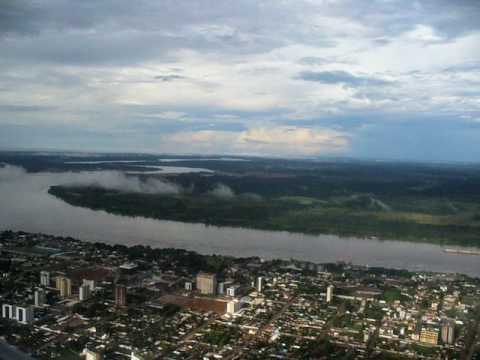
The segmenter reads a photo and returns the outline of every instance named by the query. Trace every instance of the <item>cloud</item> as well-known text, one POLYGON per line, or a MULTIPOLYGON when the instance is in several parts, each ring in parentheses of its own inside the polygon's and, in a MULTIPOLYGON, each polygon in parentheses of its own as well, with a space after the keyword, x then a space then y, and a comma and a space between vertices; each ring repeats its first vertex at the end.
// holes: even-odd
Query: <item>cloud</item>
POLYGON ((304 57, 299 60, 299 63, 305 65, 325 65, 331 63, 332 61, 325 58, 312 56, 307 56, 309 57, 304 57))
POLYGON ((276 156, 306 156, 325 155, 342 153, 348 150, 350 142, 349 136, 345 133, 333 129, 317 128, 309 128, 293 126, 279 126, 261 127, 252 127, 247 130, 238 132, 232 131, 224 131, 208 130, 193 132, 178 132, 163 138, 161 142, 165 148, 172 148, 181 149, 187 147, 192 151, 198 153, 221 154, 234 154, 276 156))
POLYGON ((177 74, 170 74, 166 75, 159 75, 155 76, 155 79, 165 82, 169 82, 172 81, 185 79, 185 77, 177 74))
POLYGON ((21 178, 25 176, 26 172, 23 168, 6 164, 4 164, 0 163, 0 182, 11 182, 21 178))
POLYGON ((121 172, 115 171, 102 171, 102 172, 71 174, 66 175, 62 173, 61 178, 61 185, 70 186, 90 186, 97 187, 125 192, 152 194, 177 194, 181 192, 181 188, 175 184, 159 179, 148 177, 145 179, 141 179, 136 176, 128 176, 121 172))
MULTIPOLYGON (((390 123, 397 118, 412 118, 409 131, 414 132, 420 127, 420 114, 436 117, 447 115, 454 125, 466 114, 478 119, 480 111, 477 92, 473 90, 479 81, 480 7, 477 0, 408 0, 276 1, 241 0, 232 2, 209 0, 176 1, 130 0, 83 1, 59 0, 46 1, 6 0, 0 9, 0 47, 4 50, 0 59, 0 148, 51 148, 75 150, 232 153, 281 154, 303 156, 313 153, 339 153, 355 156, 351 146, 317 145, 298 147, 257 139, 254 129, 266 127, 274 131, 287 125, 308 127, 314 133, 334 128, 349 145, 357 135, 348 124, 390 123)), ((464 132, 456 131, 465 141, 465 148, 475 146, 464 132)), ((368 141, 373 153, 382 154, 372 136, 368 141)))
POLYGON ((341 132, 330 129, 313 129, 289 126, 280 126, 282 127, 267 128, 265 127, 253 128, 241 134, 239 138, 240 147, 255 153, 266 153, 285 156, 289 154, 300 156, 305 156, 322 155, 342 152, 348 149, 349 145, 349 139, 347 135, 341 132))
POLYGON ((208 192, 208 195, 223 199, 232 199, 236 196, 232 189, 228 186, 224 184, 220 183, 217 183, 214 188, 208 192))
POLYGON ((341 84, 354 87, 361 86, 382 86, 391 84, 391 82, 382 79, 366 76, 361 76, 355 75, 345 71, 302 71, 296 77, 301 80, 317 82, 325 84, 341 84))
POLYGON ((0 112, 30 112, 49 111, 54 110, 57 108, 54 106, 31 105, 14 105, 10 104, 4 105, 0 104, 0 112))
MULTIPOLYGON (((177 194, 183 191, 181 187, 165 180, 149 177, 143 179, 137 176, 128 176, 121 172, 117 171, 97 171, 95 172, 81 172, 75 173, 71 172, 59 173, 40 173, 43 182, 49 186, 53 185, 74 186, 90 186, 125 192, 152 194, 177 194)), ((0 182, 9 182, 21 180, 29 176, 22 167, 7 165, 0 167, 0 182)))
POLYGON ((409 31, 406 35, 410 40, 419 41, 427 43, 431 43, 440 42, 444 40, 443 38, 436 33, 435 29, 430 26, 425 25, 421 24, 417 24, 413 30, 409 31))

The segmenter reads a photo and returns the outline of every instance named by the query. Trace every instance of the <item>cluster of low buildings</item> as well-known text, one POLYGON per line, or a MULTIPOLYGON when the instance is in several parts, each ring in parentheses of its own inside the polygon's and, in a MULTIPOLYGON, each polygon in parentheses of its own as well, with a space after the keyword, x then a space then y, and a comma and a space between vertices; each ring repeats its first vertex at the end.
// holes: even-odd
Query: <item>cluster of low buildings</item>
POLYGON ((0 232, 0 297, 1 311, 0 336, 38 359, 125 359, 140 360, 163 359, 280 359, 391 358, 454 359, 475 351, 480 344, 480 280, 457 274, 446 274, 371 268, 342 263, 324 264, 296 261, 225 258, 220 265, 208 265, 208 261, 191 262, 192 257, 202 259, 201 255, 179 251, 154 251, 148 248, 129 248, 90 243, 38 234, 0 232))

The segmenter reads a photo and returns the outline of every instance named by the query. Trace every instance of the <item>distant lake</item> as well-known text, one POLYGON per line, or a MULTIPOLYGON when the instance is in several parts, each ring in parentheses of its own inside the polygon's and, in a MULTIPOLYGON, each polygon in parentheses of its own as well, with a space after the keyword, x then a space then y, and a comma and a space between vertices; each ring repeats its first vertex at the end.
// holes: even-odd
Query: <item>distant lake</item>
POLYGON ((17 174, 0 177, 0 229, 22 230, 74 237, 83 240, 130 245, 141 244, 156 247, 169 247, 189 249, 205 254, 212 253, 237 256, 258 256, 266 258, 292 258, 317 262, 350 261, 355 264, 445 272, 458 272, 480 277, 480 256, 447 254, 441 246, 429 244, 397 241, 385 241, 370 239, 342 238, 332 235, 320 235, 316 236, 294 233, 211 226, 171 221, 162 221, 137 217, 126 217, 69 205, 46 193, 50 185, 62 184, 62 174, 39 173, 41 174, 17 174))

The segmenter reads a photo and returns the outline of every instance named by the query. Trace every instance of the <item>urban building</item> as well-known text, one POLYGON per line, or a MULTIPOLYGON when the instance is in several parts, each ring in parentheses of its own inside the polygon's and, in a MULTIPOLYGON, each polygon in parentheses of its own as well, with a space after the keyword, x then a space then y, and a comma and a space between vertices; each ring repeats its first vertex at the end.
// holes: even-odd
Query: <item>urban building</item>
POLYGON ((232 300, 227 303, 227 313, 229 314, 233 314, 238 312, 241 308, 241 303, 237 300, 232 300))
POLYGON ((88 299, 89 298, 91 293, 89 285, 83 285, 79 287, 79 299, 80 301, 84 301, 88 299))
POLYGON ((60 291, 60 296, 63 298, 70 297, 71 295, 71 281, 69 278, 62 276, 58 276, 56 279, 56 289, 60 291))
POLYGON ((233 297, 238 296, 239 291, 240 287, 239 285, 235 285, 228 287, 226 290, 226 295, 230 297, 233 297))
POLYGON ((217 294, 222 295, 225 293, 225 283, 223 282, 219 282, 217 288, 217 294))
POLYGON ((215 274, 207 273, 200 272, 197 276, 196 279, 196 286, 198 290, 199 290, 201 294, 210 295, 214 295, 216 294, 217 286, 217 281, 216 276, 215 274))
POLYGON ((455 336, 455 322, 452 320, 445 320, 442 325, 441 330, 441 338, 443 343, 451 345, 454 344, 455 336))
POLYGON ((82 285, 87 285, 92 293, 95 289, 95 282, 94 280, 84 279, 82 281, 82 285))
POLYGON ((116 285, 115 290, 115 305, 118 306, 126 306, 127 303, 126 298, 126 287, 123 285, 116 285))
POLYGON ((37 289, 34 294, 34 302, 35 306, 39 307, 44 305, 46 297, 45 292, 43 289, 37 289))
POLYGON ((193 289, 193 283, 189 281, 185 282, 185 290, 190 291, 194 290, 193 289))
POLYGON ((327 288, 326 299, 327 303, 329 303, 333 300, 334 292, 334 287, 333 285, 329 285, 327 288))
POLYGON ((50 286, 50 273, 47 271, 41 271, 40 274, 40 283, 41 285, 46 287, 50 286))
POLYGON ((263 277, 257 277, 256 284, 256 289, 258 293, 261 293, 263 290, 263 277))
POLYGON ((20 323, 24 324, 28 324, 32 323, 34 318, 33 311, 33 307, 31 306, 26 306, 24 307, 20 306, 16 306, 15 308, 15 312, 16 314, 15 319, 20 323))
POLYGON ((3 304, 2 307, 2 317, 6 319, 14 319, 16 315, 15 306, 10 304, 3 304))
POLYGON ((140 356, 142 355, 137 354, 134 352, 132 352, 131 355, 130 360, 144 360, 144 357, 140 356))
POLYGON ((420 340, 420 342, 433 345, 437 345, 438 343, 438 330, 434 329, 422 329, 419 340, 420 340))
POLYGON ((103 358, 103 356, 98 352, 93 351, 86 348, 83 351, 83 355, 85 356, 85 360, 102 360, 103 358))

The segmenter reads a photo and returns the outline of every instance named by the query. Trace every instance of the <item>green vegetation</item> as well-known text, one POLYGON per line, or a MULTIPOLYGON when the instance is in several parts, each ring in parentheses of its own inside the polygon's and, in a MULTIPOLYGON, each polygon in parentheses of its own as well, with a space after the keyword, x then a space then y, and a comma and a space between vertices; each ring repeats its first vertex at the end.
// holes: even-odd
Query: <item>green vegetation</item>
MULTIPOLYGON (((20 153, 0 152, 0 162, 22 166, 30 172, 48 171, 52 172, 96 170, 139 171, 154 170, 146 166, 172 166, 206 168, 216 173, 191 173, 163 176, 163 180, 175 183, 181 190, 179 195, 146 194, 115 191, 89 187, 70 188, 55 186, 49 192, 71 204, 128 216, 142 216, 151 218, 229 226, 317 234, 331 234, 364 238, 366 237, 480 247, 480 166, 463 164, 429 164, 394 162, 294 160, 255 158, 241 158, 247 161, 207 161, 195 156, 171 157, 169 162, 160 161, 158 156, 126 154, 85 156, 80 158, 61 155, 36 156, 28 152, 20 153), (220 183, 230 190, 225 197, 212 196, 212 191, 220 183), (97 163, 102 161, 135 160, 140 163, 97 163)), ((140 181, 145 181, 162 175, 140 175, 140 181)))
POLYGON ((456 203, 458 208, 464 208, 463 212, 449 215, 445 215, 439 200, 422 201, 406 198, 392 206, 394 200, 387 202, 376 198, 372 195, 353 195, 346 197, 333 197, 320 199, 301 197, 263 197, 253 199, 247 196, 236 196, 232 198, 221 198, 202 193, 187 193, 173 195, 129 193, 92 187, 68 187, 54 186, 49 189, 49 193, 71 204, 128 216, 140 216, 159 219, 203 223, 209 225, 243 227, 314 234, 334 234, 342 236, 367 237, 464 245, 465 246, 478 246, 480 237, 480 222, 473 220, 468 211, 475 205, 468 203, 456 203), (431 213, 424 212, 430 205, 431 213), (414 211, 412 203, 418 204, 414 211), (406 211, 410 206, 410 212, 406 211))
POLYGON ((239 328, 233 327, 227 327, 222 325, 218 325, 214 324, 216 325, 212 325, 208 332, 204 335, 202 341, 217 346, 222 347, 230 343, 235 341, 235 340, 240 334, 239 328))

